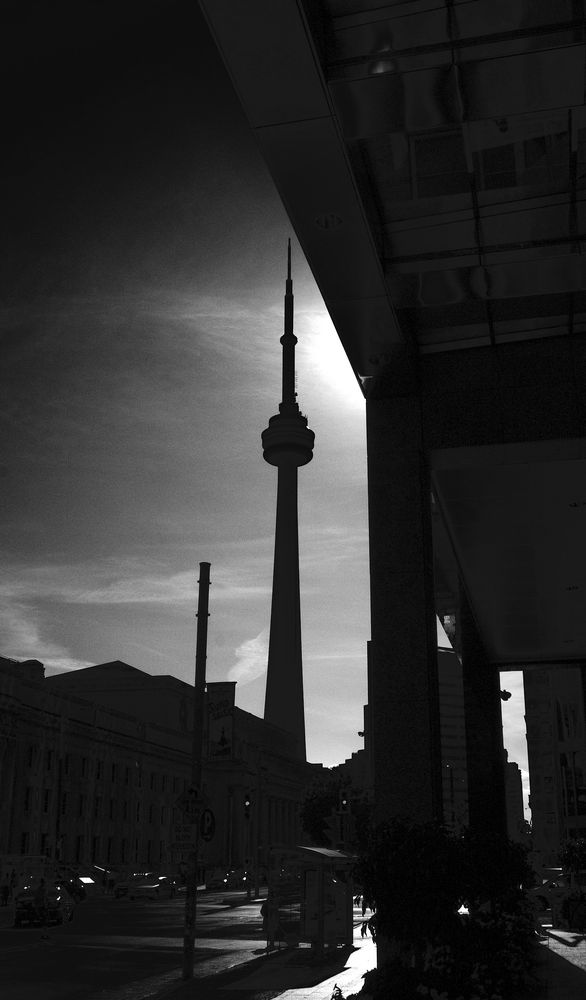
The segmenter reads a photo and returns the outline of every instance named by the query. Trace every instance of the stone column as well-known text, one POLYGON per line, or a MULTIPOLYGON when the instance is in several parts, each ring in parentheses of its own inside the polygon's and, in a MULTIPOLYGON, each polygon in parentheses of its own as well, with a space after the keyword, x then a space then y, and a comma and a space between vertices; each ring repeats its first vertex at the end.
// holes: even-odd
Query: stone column
POLYGON ((384 820, 401 814, 419 822, 441 817, 441 771, 436 628, 433 582, 429 467, 423 443, 421 404, 414 380, 407 379, 405 388, 395 387, 392 397, 367 399, 368 477, 372 639, 369 645, 369 702, 372 724, 371 740, 377 817, 384 820))
POLYGON ((497 668, 489 664, 467 596, 461 584, 460 589, 460 628, 465 710, 469 813, 469 825, 472 830, 492 832, 507 835, 504 756, 499 672, 497 668))

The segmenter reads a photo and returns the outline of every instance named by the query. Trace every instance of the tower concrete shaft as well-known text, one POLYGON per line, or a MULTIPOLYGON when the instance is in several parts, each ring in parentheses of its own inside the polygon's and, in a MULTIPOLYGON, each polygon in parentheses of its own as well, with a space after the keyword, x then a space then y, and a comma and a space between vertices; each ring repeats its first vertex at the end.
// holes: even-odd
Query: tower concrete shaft
POLYGON ((289 240, 283 335, 280 339, 282 346, 282 397, 278 414, 270 418, 268 427, 262 434, 263 456, 268 463, 278 467, 278 478, 274 565, 268 662, 264 717, 266 721, 291 733, 296 737, 297 756, 306 759, 301 633, 297 491, 298 467, 311 461, 313 454, 314 434, 307 426, 307 419, 300 413, 295 390, 295 347, 297 340, 293 332, 293 299, 291 273, 291 253, 289 240))

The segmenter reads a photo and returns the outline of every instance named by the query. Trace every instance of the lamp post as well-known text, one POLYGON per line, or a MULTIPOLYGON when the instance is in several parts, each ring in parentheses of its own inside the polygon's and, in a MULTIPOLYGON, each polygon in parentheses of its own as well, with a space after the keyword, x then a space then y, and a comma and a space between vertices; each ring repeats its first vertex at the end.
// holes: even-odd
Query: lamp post
POLYGON ((250 826, 250 808, 252 804, 250 793, 246 792, 244 800, 244 804, 245 810, 244 814, 245 824, 245 859, 246 885, 247 901, 249 902, 251 898, 250 873, 250 847, 251 843, 250 826))
MULTIPOLYGON (((201 800, 202 752, 206 668, 210 562, 201 562, 200 567, 195 672, 191 789, 195 791, 195 796, 201 800)), ((193 975, 195 943, 199 812, 196 807, 192 841, 189 851, 185 907, 183 970, 182 979, 191 979, 193 975)))

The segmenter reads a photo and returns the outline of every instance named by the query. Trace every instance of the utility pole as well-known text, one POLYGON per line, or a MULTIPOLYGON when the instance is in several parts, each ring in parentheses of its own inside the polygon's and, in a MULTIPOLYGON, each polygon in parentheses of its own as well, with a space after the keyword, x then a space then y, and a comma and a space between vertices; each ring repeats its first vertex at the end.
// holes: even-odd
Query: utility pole
POLYGON ((193 732, 191 789, 195 802, 195 806, 192 816, 194 820, 188 861, 185 909, 183 971, 182 976, 184 980, 193 978, 195 944, 199 822, 201 805, 202 763, 202 753, 206 668, 210 563, 200 562, 195 670, 193 732))

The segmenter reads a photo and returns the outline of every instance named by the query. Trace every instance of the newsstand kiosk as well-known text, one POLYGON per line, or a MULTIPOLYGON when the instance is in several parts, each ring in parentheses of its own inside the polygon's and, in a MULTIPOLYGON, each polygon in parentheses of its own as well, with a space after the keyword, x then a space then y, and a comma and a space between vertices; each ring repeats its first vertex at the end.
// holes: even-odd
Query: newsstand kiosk
POLYGON ((290 947, 302 942, 310 944, 317 954, 322 954, 325 948, 334 949, 339 945, 351 947, 353 940, 353 890, 351 872, 355 857, 339 850, 315 847, 280 848, 276 846, 270 849, 267 910, 267 946, 269 950, 275 946, 275 941, 283 941, 290 947))

